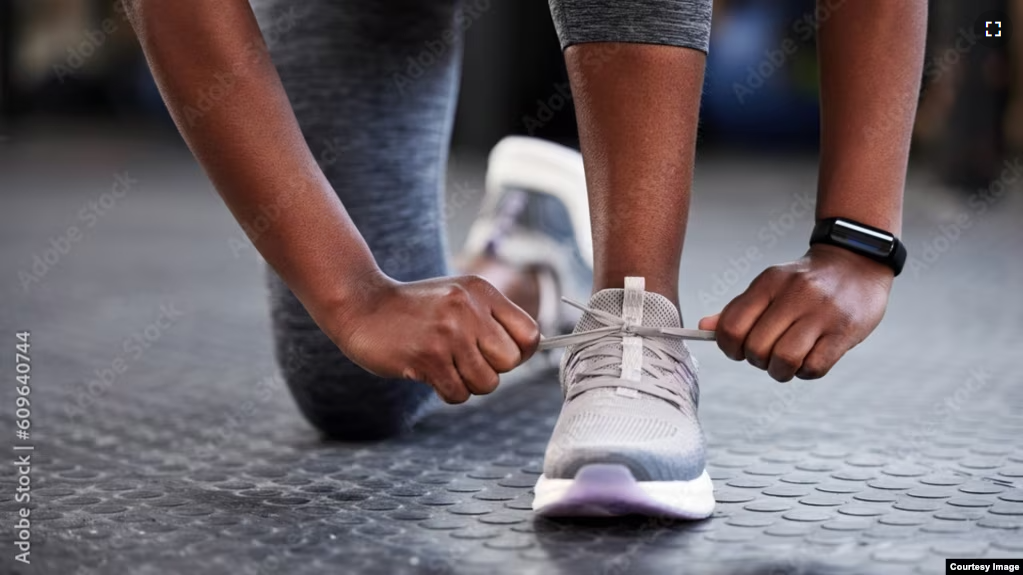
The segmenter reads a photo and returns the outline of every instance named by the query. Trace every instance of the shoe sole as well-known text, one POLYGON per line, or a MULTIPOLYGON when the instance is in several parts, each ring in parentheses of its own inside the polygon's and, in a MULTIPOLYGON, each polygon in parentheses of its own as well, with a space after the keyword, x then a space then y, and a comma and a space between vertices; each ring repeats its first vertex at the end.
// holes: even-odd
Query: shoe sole
POLYGON ((615 464, 591 464, 583 467, 577 472, 574 479, 549 479, 542 475, 536 483, 533 510, 540 515, 550 517, 611 517, 635 514, 689 520, 703 519, 711 515, 714 509, 713 483, 705 470, 697 479, 685 481, 637 481, 626 466, 615 464))

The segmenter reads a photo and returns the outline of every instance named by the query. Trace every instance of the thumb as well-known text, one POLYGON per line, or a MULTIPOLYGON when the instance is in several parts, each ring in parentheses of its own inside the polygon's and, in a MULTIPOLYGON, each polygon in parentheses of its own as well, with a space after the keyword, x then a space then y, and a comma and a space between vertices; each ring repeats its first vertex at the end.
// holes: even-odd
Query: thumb
POLYGON ((698 328, 702 330, 707 330, 716 331, 718 322, 719 321, 720 313, 712 315, 703 318, 699 321, 698 328))
POLYGON ((492 316, 500 323, 506 332, 517 345, 521 353, 520 363, 524 362, 532 356, 536 351, 540 341, 540 331, 536 321, 520 308, 499 293, 495 298, 490 300, 492 316))

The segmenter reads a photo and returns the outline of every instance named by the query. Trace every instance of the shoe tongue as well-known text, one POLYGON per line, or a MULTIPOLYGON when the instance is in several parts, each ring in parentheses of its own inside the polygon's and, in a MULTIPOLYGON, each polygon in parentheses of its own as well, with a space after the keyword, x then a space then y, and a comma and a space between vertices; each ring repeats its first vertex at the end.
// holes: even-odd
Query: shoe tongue
MULTIPOLYGON (((662 295, 646 291, 643 295, 643 310, 642 325, 654 327, 681 327, 679 312, 673 303, 662 295)), ((589 301, 588 307, 613 314, 621 318, 625 296, 625 289, 606 289, 593 294, 589 301)), ((576 332, 593 329, 602 326, 596 320, 585 313, 576 328, 576 332)))
MULTIPOLYGON (((681 327, 680 315, 675 305, 665 297, 651 292, 643 292, 643 308, 642 325, 652 327, 681 327)), ((590 299, 588 305, 591 309, 600 310, 621 317, 625 298, 625 289, 606 289, 593 294, 590 299)), ((596 329, 604 325, 588 313, 584 313, 574 331, 575 333, 596 329)), ((662 344, 672 348, 677 352, 688 357, 688 351, 682 340, 672 338, 663 340, 662 344)), ((646 357, 657 357, 652 351, 644 346, 643 355, 646 357)), ((651 367, 645 366, 643 371, 649 374, 651 367)), ((621 349, 621 344, 613 344, 617 349, 621 349)), ((611 393, 607 389, 598 391, 611 393)))

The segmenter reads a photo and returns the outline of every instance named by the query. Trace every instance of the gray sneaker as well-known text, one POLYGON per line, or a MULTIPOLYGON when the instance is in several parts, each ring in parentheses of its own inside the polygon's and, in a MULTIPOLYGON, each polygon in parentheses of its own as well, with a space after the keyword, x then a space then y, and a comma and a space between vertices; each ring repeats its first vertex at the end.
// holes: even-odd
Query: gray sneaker
POLYGON ((592 289, 592 252, 586 186, 581 155, 576 150, 534 138, 511 136, 498 143, 489 156, 486 180, 486 190, 480 215, 471 227, 461 257, 468 259, 481 254, 487 254, 517 267, 532 269, 536 272, 540 290, 540 307, 537 319, 542 333, 546 336, 569 333, 580 315, 558 304, 561 297, 584 298, 592 289))
POLYGON ((705 441, 697 416, 699 392, 696 365, 683 339, 712 340, 713 332, 682 328, 677 308, 661 295, 645 292, 643 278, 626 278, 625 289, 605 289, 593 295, 587 306, 565 300, 585 312, 573 334, 547 338, 541 344, 541 348, 566 347, 560 373, 565 402, 545 454, 543 473, 535 487, 534 511, 545 516, 615 516, 635 513, 685 519, 704 519, 714 511, 713 485, 705 469, 705 441))

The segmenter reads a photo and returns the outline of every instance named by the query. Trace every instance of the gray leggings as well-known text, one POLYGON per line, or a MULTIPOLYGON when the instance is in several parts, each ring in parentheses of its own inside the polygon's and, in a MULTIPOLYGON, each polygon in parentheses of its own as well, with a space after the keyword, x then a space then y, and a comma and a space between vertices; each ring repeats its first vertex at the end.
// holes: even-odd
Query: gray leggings
MULTIPOLYGON (((462 34, 468 18, 479 17, 492 0, 385 0, 251 0, 306 141, 386 274, 406 282, 448 274, 441 187, 444 180, 462 53, 462 34), (409 59, 428 50, 435 56, 429 64, 408 72, 409 59)), ((269 280, 276 354, 282 373, 303 414, 322 432, 334 438, 359 439, 384 437, 406 430, 433 404, 433 391, 417 382, 386 380, 372 376, 348 360, 317 327, 287 287, 271 271, 269 280)), ((586 42, 627 42, 678 46, 707 51, 712 0, 550 0, 552 16, 563 47, 586 42)))

